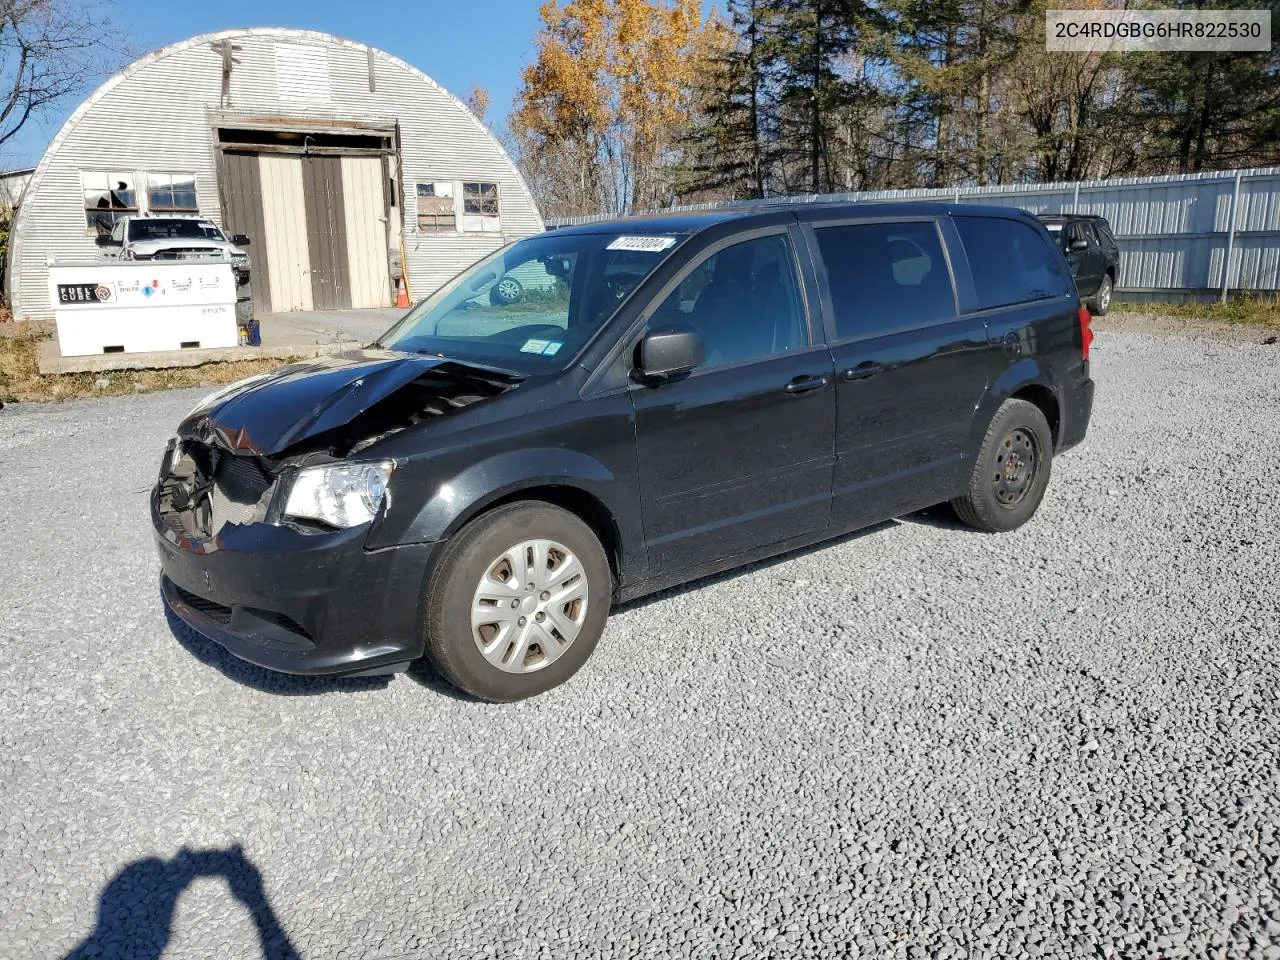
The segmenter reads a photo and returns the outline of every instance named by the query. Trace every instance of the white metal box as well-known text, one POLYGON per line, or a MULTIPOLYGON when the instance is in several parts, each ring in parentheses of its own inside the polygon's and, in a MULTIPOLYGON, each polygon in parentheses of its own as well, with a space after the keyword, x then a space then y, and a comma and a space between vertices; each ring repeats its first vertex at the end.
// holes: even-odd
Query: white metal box
POLYGON ((238 327, 235 314, 236 288, 230 262, 160 261, 123 261, 51 264, 49 268, 49 292, 54 309, 60 353, 65 356, 166 351, 194 348, 230 347, 238 345, 238 327))

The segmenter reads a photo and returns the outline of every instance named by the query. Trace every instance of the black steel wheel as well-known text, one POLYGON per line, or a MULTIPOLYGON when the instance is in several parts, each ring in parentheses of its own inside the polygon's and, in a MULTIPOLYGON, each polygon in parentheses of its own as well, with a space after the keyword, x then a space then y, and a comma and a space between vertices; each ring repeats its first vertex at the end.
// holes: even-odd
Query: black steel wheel
POLYGON ((1021 503, 1033 488, 1040 460, 1037 440, 1033 432, 1023 427, 1015 427, 1002 438, 996 450, 996 463, 992 480, 996 499, 1002 506, 1011 507, 1021 503))
POLYGON ((988 532, 1005 532, 1015 529, 1028 521, 1040 506, 1050 478, 1053 446, 1052 434, 1045 415, 1036 405, 1024 400, 1012 399, 1004 402, 991 420, 971 471, 967 493, 953 500, 952 505, 958 517, 969 526, 988 532))

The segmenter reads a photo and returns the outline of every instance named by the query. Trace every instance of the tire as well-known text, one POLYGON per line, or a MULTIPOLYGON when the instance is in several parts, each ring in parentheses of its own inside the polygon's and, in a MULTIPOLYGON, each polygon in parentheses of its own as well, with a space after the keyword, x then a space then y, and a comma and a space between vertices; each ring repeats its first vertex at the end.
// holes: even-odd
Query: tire
POLYGON ((1042 500, 1050 478, 1052 463, 1052 435, 1045 416, 1038 407, 1027 401, 1011 399, 1002 404, 992 419, 978 453, 965 495, 950 502, 960 520, 971 527, 987 532, 1005 532, 1013 530, 1025 523, 1033 516, 1042 500), (1019 480, 1017 473, 1028 466, 1031 472, 1019 480))
POLYGON ((503 277, 490 289, 489 298, 491 305, 500 306, 512 304, 521 300, 523 296, 523 288, 520 282, 514 277, 508 275, 503 277))
POLYGON ((1111 303, 1113 292, 1113 282, 1110 273, 1104 275, 1097 292, 1087 301, 1086 306, 1090 313, 1095 316, 1104 316, 1108 311, 1111 303))
POLYGON ((569 680, 588 659, 603 633, 613 593, 612 575, 605 551, 593 531, 575 515, 542 501, 524 501, 499 507, 471 522, 449 541, 431 577, 426 602, 426 655, 442 676, 459 689, 479 699, 494 702, 510 702, 540 694, 569 680), (580 581, 584 586, 580 608, 571 600, 557 608, 556 599, 575 590, 580 581), (546 590, 520 590, 517 582, 508 586, 503 573, 512 579, 536 580, 546 590), (530 557, 547 559, 539 576, 537 563, 514 568, 511 560, 526 564, 530 557), (530 545, 534 554, 516 549, 530 545), (481 644, 489 644, 488 657, 481 644))

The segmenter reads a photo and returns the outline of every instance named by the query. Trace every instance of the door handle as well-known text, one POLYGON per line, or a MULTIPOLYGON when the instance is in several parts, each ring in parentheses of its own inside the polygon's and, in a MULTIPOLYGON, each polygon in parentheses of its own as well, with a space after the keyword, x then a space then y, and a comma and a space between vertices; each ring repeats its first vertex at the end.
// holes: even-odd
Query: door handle
POLYGON ((793 394, 800 394, 823 388, 828 383, 828 378, 824 376, 809 375, 796 377, 785 386, 786 392, 793 394))
POLYGON ((883 365, 875 362, 867 362, 855 367, 844 370, 841 376, 844 381, 855 381, 869 378, 883 371, 883 365))

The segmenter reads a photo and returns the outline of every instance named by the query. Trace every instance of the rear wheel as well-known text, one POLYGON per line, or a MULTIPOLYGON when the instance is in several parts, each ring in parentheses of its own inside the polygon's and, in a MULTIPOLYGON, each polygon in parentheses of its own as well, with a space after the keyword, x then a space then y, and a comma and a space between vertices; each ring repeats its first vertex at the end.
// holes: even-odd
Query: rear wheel
POLYGON ((544 502, 528 501, 500 507, 472 522, 449 542, 428 588, 426 653, 445 679, 475 697, 496 702, 514 701, 539 694, 569 679, 589 658, 603 631, 612 595, 612 579, 606 553, 592 530, 575 515, 544 502))
POLYGON ((1052 435, 1043 411, 1030 402, 1013 399, 1004 402, 993 417, 974 465, 967 494, 951 502, 959 519, 974 528, 989 532, 1006 532, 1021 526, 1034 515, 1044 495, 1050 476, 1052 460, 1052 435))
POLYGON ((1087 307, 1094 316, 1103 316, 1108 312, 1113 294, 1113 282, 1110 274, 1105 274, 1096 293, 1087 303, 1087 307))

